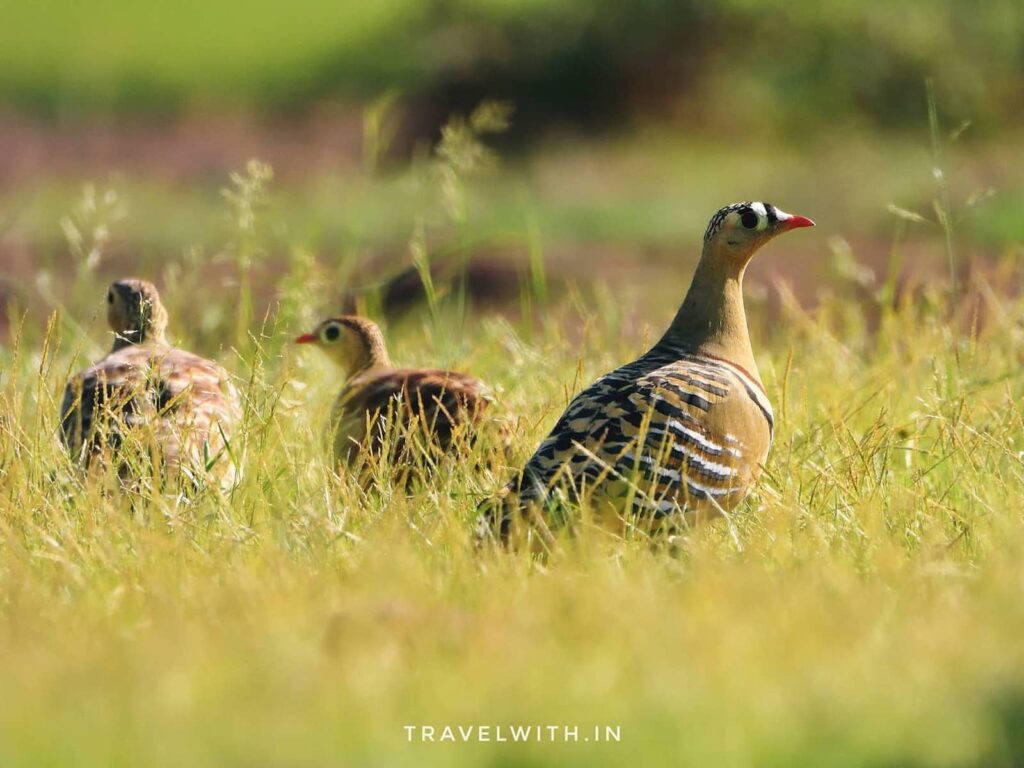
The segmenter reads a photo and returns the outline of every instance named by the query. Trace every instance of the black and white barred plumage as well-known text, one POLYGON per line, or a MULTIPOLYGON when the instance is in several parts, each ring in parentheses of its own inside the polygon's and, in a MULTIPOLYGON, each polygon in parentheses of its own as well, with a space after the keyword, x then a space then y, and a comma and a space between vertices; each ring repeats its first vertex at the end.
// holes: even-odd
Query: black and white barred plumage
POLYGON ((778 222, 778 209, 770 203, 748 201, 730 205, 722 208, 713 215, 705 231, 703 240, 706 244, 720 229, 727 216, 731 213, 735 213, 742 220, 745 214, 752 214, 759 217, 758 221, 767 226, 778 222))
POLYGON ((479 533, 505 541, 519 524, 546 534, 565 521, 564 509, 582 505, 599 514, 611 510, 617 518, 645 519, 653 523, 683 513, 718 513, 744 499, 761 474, 771 446, 775 424, 772 408, 753 361, 742 301, 742 274, 753 252, 779 233, 814 223, 804 217, 790 215, 768 203, 746 202, 723 207, 712 216, 705 234, 703 252, 690 289, 668 332, 648 353, 602 377, 578 394, 524 467, 497 498, 483 504, 479 533))
MULTIPOLYGON (((584 502, 606 504, 657 519, 676 512, 728 507, 744 496, 759 474, 770 448, 774 427, 772 407, 758 379, 730 361, 693 354, 667 343, 602 377, 578 394, 516 479, 504 491, 515 499, 515 507, 584 502)), ((490 524, 501 537, 507 537, 516 511, 501 503, 493 508, 490 524)))

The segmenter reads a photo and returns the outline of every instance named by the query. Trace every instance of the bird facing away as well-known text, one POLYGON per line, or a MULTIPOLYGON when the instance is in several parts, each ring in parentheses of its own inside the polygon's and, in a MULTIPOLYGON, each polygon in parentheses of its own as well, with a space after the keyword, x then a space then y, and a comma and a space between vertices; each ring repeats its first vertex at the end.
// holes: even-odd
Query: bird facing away
POLYGON ((564 502, 584 504, 602 518, 610 511, 618 521, 641 518, 652 528, 671 522, 679 512, 712 515, 743 500, 761 474, 773 437, 774 416, 753 356, 742 296, 742 281, 746 265, 757 250, 781 233, 814 224, 809 218, 787 214, 768 203, 746 202, 724 207, 712 216, 704 237, 703 250, 689 290, 668 330, 646 354, 602 377, 578 394, 519 474, 496 499, 482 505, 481 534, 504 540, 523 522, 546 538, 564 511, 564 502))
POLYGON ((472 440, 490 402, 481 381, 462 373, 440 370, 397 368, 392 365, 381 330, 374 322, 361 317, 347 315, 325 319, 313 331, 296 338, 298 344, 315 344, 345 371, 346 381, 333 406, 330 426, 335 462, 370 473, 373 463, 386 452, 399 475, 407 478, 410 467, 418 462, 414 442, 438 455, 453 451, 459 443, 457 435, 472 440))
POLYGON ((169 345, 165 337, 168 316, 154 285, 141 279, 126 279, 112 283, 106 295, 108 324, 116 336, 109 354, 67 383, 61 410, 61 437, 72 458, 84 466, 95 465, 100 456, 115 461, 121 480, 136 480, 145 472, 162 473, 162 479, 185 477, 193 483, 206 471, 226 489, 235 483, 238 468, 228 442, 241 413, 237 393, 226 372, 216 363, 169 345))

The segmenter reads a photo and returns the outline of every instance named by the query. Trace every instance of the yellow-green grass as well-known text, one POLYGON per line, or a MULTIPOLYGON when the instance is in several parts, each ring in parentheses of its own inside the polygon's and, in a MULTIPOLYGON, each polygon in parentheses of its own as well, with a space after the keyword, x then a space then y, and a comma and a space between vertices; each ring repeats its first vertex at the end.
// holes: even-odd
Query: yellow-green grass
MULTIPOLYGON (((982 283, 961 288, 981 297, 985 324, 973 332, 973 314, 950 311, 939 288, 900 301, 829 299, 811 314, 788 304, 773 327, 752 311, 757 358, 779 420, 774 448, 759 490, 729 517, 689 532, 677 553, 587 529, 548 559, 473 550, 471 532, 477 502, 500 486, 504 471, 449 470, 411 498, 389 486, 369 495, 331 472, 320 437, 339 378, 325 359, 285 343, 319 313, 310 262, 295 260, 279 280, 280 309, 230 348, 187 336, 177 341, 220 358, 238 379, 246 401, 246 423, 234 444, 244 455, 245 479, 229 497, 207 490, 186 504, 152 494, 132 504, 77 477, 57 442, 57 406, 67 373, 102 352, 101 285, 90 273, 52 329, 14 325, 0 365, 0 764, 128 766, 525 765, 1014 765, 1024 758, 1024 566, 1022 377, 1024 304, 982 283), (408 742, 405 725, 492 725, 579 726, 580 743, 432 743, 408 742), (619 743, 583 743, 595 725, 619 727, 619 743)), ((629 307, 566 298, 535 328, 472 315, 464 325, 442 306, 387 329, 395 358, 407 364, 450 364, 490 381, 503 411, 517 418, 511 466, 519 466, 581 384, 641 351, 675 306, 652 307, 650 327, 621 322, 629 307)), ((238 304, 215 287, 185 283, 162 286, 174 319, 209 303, 238 304)))

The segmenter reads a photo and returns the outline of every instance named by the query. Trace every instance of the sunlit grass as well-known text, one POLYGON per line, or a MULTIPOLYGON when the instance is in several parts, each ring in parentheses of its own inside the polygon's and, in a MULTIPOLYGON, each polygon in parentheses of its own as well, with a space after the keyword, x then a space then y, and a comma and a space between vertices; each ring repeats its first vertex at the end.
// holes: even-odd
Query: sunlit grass
MULTIPOLYGON (((273 184, 269 168, 255 163, 231 180, 227 196, 199 193, 184 206, 196 217, 179 230, 162 188, 97 186, 34 225, 63 221, 64 252, 15 285, 0 371, 0 765, 239 765, 426 764, 943 765, 1010 766, 1024 758, 1019 726, 1024 716, 1024 514, 1024 436, 1020 273, 1010 259, 963 275, 956 295, 924 276, 871 272, 843 234, 920 228, 919 258, 946 265, 940 229, 929 225, 928 149, 890 166, 878 158, 874 194, 863 179, 834 200, 821 199, 801 164, 768 183, 767 161, 748 173, 749 193, 740 192, 742 165, 726 154, 648 140, 646 153, 621 145, 551 156, 486 177, 444 152, 407 177, 346 179, 346 206, 338 206, 338 186, 320 192, 313 214, 273 184), (670 319, 686 287, 691 252, 670 263, 640 256, 615 286, 579 255, 552 271, 550 241, 696 243, 707 212, 772 185, 800 200, 775 202, 814 216, 831 237, 806 240, 823 275, 813 310, 802 308, 784 283, 751 287, 748 305, 758 362, 779 423, 763 482, 729 517, 686 532, 674 550, 587 527, 547 557, 477 550, 472 540, 477 506, 521 466, 576 391, 595 377, 642 352, 670 319), (384 480, 373 492, 331 469, 323 431, 342 376, 325 357, 288 344, 334 306, 365 254, 358 234, 389 240, 426 280, 431 244, 440 241, 460 260, 472 257, 477 240, 502 230, 523 243, 519 317, 485 313, 451 285, 429 285, 424 306, 402 318, 380 318, 396 363, 468 370, 488 382, 514 438, 503 467, 486 439, 412 495, 384 480), (102 303, 113 248, 151 225, 167 226, 174 256, 143 252, 131 264, 159 282, 174 342, 224 363, 244 398, 244 419, 232 442, 245 474, 230 493, 206 486, 186 498, 145 486, 129 498, 79 474, 58 444, 58 405, 67 377, 106 351, 102 303), (407 725, 511 725, 618 726, 622 743, 407 743, 407 725), (331 220, 345 248, 327 255, 296 221, 331 220), (692 198, 674 176, 712 176, 712 165, 723 172, 692 198), (628 189, 644 189, 657 204, 616 205, 628 189), (574 203, 561 180, 573 175, 581 201, 574 203)), ((992 221, 1010 207, 966 209, 963 199, 980 179, 950 173, 951 208, 992 221)), ((985 230, 999 256, 1021 248, 1011 224, 985 230)), ((978 247, 972 218, 956 228, 959 259, 978 247)), ((757 258, 786 258, 781 242, 757 258)), ((852 176, 865 151, 839 168, 852 176)))
MULTIPOLYGON (((252 339, 245 357, 207 345, 235 374, 246 398, 245 478, 228 498, 208 490, 187 506, 157 497, 135 507, 78 479, 57 443, 57 403, 67 371, 83 365, 81 342, 53 326, 46 356, 40 357, 41 329, 16 330, 2 357, 0 472, 0 762, 153 765, 333 764, 350 759, 386 763, 620 764, 626 758, 648 764, 1009 765, 1021 756, 1018 723, 1024 686, 1024 576, 1022 379, 1024 303, 990 298, 977 336, 935 294, 896 307, 835 298, 809 314, 790 306, 776 328, 755 322, 759 362, 781 422, 765 478, 756 494, 730 518, 692 531, 675 555, 589 530, 541 564, 517 554, 476 553, 470 541, 476 504, 505 478, 502 470, 448 472, 415 497, 386 486, 375 495, 331 474, 321 434, 339 379, 325 359, 288 348, 285 340, 308 322, 309 307, 289 300, 252 339), (403 724, 468 724, 620 724, 622 744, 407 744, 403 724)), ((396 360, 429 365, 439 358, 482 376, 498 391, 502 410, 518 417, 512 466, 525 458, 581 383, 641 351, 644 331, 569 301, 549 308, 549 321, 530 330, 486 317, 466 324, 467 338, 452 342, 456 318, 407 322, 388 329, 396 360)), ((192 305, 226 300, 213 288, 162 286, 174 321, 192 305)), ((84 298, 66 313, 87 321, 94 309, 84 298)), ((282 276, 282 284, 301 283, 302 271, 282 276)), ((77 296, 103 296, 98 282, 77 296)), ((85 331, 100 346, 96 323, 85 331)))

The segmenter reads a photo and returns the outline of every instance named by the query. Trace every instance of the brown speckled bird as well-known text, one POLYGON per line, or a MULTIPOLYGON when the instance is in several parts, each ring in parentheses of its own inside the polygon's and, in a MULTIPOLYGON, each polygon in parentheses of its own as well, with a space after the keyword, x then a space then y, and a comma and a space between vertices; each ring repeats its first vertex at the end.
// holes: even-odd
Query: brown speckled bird
POLYGON ((87 467, 102 455, 115 461, 122 480, 136 479, 141 468, 162 473, 162 479, 184 477, 192 483, 207 471, 223 488, 231 487, 238 475, 237 459, 226 444, 241 413, 237 393, 226 372, 216 363, 169 345, 166 340, 167 313, 153 284, 142 280, 127 279, 112 283, 106 295, 108 322, 115 335, 112 352, 67 383, 61 409, 61 438, 74 460, 87 467))
POLYGON ((775 418, 752 353, 742 295, 742 281, 746 265, 757 250, 781 233, 814 224, 809 218, 787 214, 768 203, 748 202, 723 207, 711 218, 690 289, 665 335, 645 355, 602 377, 578 394, 521 472, 496 499, 482 505, 481 534, 505 540, 524 517, 539 525, 545 537, 562 520, 564 502, 586 503, 601 516, 610 511, 617 519, 639 517, 659 526, 682 512, 714 514, 735 504, 746 496, 761 474, 772 440, 775 418))
POLYGON ((447 453, 456 446, 455 435, 461 433, 468 441, 473 438, 484 412, 490 405, 483 383, 467 374, 442 370, 395 368, 391 363, 380 327, 366 318, 346 315, 323 320, 315 330, 295 339, 300 344, 315 344, 345 370, 346 382, 334 404, 331 421, 334 458, 340 464, 370 470, 370 461, 379 457, 386 445, 392 463, 401 476, 416 460, 416 454, 408 444, 411 436, 425 448, 447 453))

